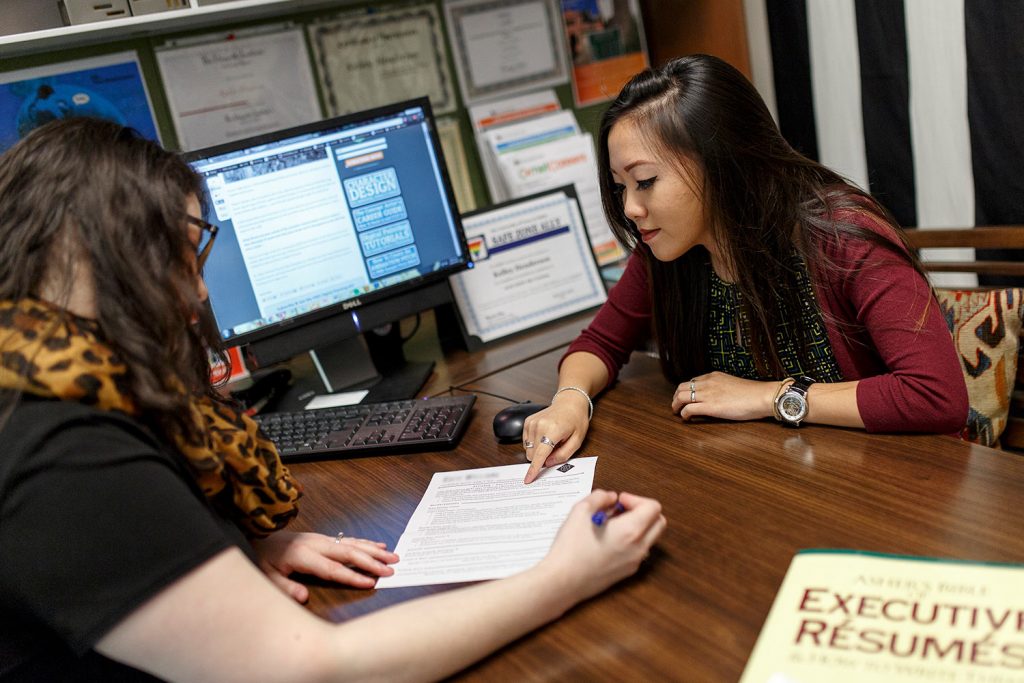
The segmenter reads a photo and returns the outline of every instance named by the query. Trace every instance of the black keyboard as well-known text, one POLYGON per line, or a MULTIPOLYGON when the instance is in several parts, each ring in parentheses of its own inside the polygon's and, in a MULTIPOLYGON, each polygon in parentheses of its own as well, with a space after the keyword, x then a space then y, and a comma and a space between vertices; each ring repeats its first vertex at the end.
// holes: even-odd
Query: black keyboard
POLYGON ((454 447, 465 431, 475 399, 474 394, 395 401, 260 415, 256 418, 266 434, 278 447, 282 460, 293 460, 326 456, 385 455, 405 452, 442 450, 454 447))

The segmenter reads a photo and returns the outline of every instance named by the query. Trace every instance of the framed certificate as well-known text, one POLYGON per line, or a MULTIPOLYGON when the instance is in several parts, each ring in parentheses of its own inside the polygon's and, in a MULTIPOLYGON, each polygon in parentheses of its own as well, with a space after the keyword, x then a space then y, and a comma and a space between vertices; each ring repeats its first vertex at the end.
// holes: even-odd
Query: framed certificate
POLYGON ((320 120, 321 114, 302 30, 286 25, 205 36, 169 43, 155 50, 180 146, 183 150, 193 150, 320 120))
POLYGON ((343 15, 338 18, 313 24, 307 28, 329 117, 366 109, 420 96, 429 96, 435 114, 453 113, 457 107, 454 85, 448 69, 448 55, 442 36, 440 16, 434 4, 417 4, 391 10, 343 15))
POLYGON ((573 186, 565 186, 464 215, 463 223, 473 261, 472 267, 450 278, 466 346, 470 351, 493 341, 600 306, 607 295, 573 186))
POLYGON ((554 0, 446 0, 445 5, 449 35, 464 102, 469 103, 562 83, 569 80, 559 6, 554 0))

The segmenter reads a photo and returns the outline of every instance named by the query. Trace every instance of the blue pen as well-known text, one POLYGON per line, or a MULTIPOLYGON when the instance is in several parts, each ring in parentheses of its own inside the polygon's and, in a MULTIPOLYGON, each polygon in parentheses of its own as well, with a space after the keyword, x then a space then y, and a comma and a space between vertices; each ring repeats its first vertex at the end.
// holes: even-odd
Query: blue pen
POLYGON ((611 511, 599 510, 592 515, 592 520, 595 525, 599 527, 603 525, 606 521, 617 514, 624 512, 625 508, 621 503, 617 501, 611 511))

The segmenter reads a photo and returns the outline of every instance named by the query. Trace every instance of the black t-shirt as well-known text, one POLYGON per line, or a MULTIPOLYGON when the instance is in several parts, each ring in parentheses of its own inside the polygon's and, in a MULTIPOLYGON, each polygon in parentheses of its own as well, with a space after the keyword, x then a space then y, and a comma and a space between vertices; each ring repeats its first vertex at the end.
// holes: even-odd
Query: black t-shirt
POLYGON ((0 678, 18 680, 76 681, 152 679, 100 656, 91 649, 109 630, 163 588, 233 544, 251 555, 251 548, 240 531, 211 508, 178 454, 162 447, 150 431, 123 414, 96 410, 76 403, 23 398, 0 433, 0 678))

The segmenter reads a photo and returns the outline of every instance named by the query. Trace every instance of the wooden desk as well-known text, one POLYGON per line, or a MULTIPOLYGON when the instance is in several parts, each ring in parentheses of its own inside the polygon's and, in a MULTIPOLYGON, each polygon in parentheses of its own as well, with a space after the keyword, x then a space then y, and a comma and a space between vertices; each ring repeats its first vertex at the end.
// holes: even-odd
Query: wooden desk
MULTIPOLYGON (((554 350, 563 351, 591 321, 595 313, 591 311, 574 315, 535 330, 494 342, 484 349, 471 352, 463 350, 450 351, 444 356, 444 361, 437 364, 433 375, 421 392, 422 395, 433 395, 445 392, 452 386, 458 386, 506 369, 554 350)), ((406 356, 413 361, 424 361, 435 360, 443 355, 438 340, 434 312, 426 312, 422 314, 422 328, 405 346, 406 356)))
MULTIPOLYGON (((600 400, 583 454, 600 455, 595 486, 650 495, 662 501, 670 526, 639 575, 570 612, 562 620, 525 637, 460 675, 464 680, 617 680, 735 681, 742 670, 793 554, 800 548, 829 547, 992 561, 1024 561, 1024 458, 938 436, 875 436, 852 430, 810 426, 792 430, 771 422, 681 424, 668 410, 672 389, 661 377, 656 361, 636 353, 618 386, 600 400)), ((445 453, 297 464, 291 467, 307 488, 298 527, 334 534, 339 530, 394 545, 435 471, 523 462, 518 446, 497 445, 491 433, 491 417, 507 403, 481 394, 470 429, 457 450, 445 453)), ((328 619, 341 620, 451 586, 361 592, 333 587, 316 587, 311 608, 328 619)), ((546 402, 554 389, 558 350, 473 383, 478 389, 546 402)))

